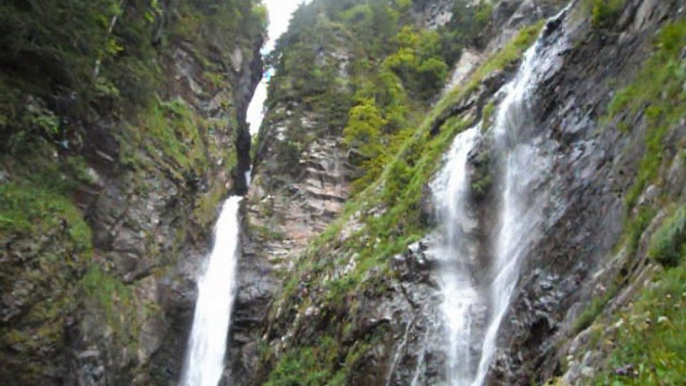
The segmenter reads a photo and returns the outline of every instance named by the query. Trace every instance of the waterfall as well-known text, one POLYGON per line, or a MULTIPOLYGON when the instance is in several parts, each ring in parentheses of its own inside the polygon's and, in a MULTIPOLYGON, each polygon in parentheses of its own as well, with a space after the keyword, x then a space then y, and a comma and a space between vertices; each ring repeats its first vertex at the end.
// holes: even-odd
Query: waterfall
MULTIPOLYGON (((438 242, 434 249, 440 267, 438 277, 443 296, 441 310, 445 335, 447 384, 453 386, 483 386, 496 352, 498 332, 509 307, 516 285, 522 260, 538 239, 540 226, 544 219, 543 208, 548 196, 546 181, 549 175, 550 161, 544 154, 541 143, 532 140, 534 129, 529 118, 529 103, 534 99, 531 92, 547 69, 554 65, 561 43, 546 47, 545 31, 526 53, 515 77, 498 92, 503 97, 497 108, 497 114, 492 128, 485 134, 480 134, 483 122, 457 136, 448 155, 446 164, 432 183, 432 193, 439 213, 438 242), (475 235, 479 226, 476 215, 469 212, 469 155, 482 135, 490 135, 493 139, 493 153, 497 159, 499 177, 495 184, 498 204, 497 225, 494 230, 481 230, 489 235, 490 245, 487 261, 479 261, 479 245, 475 235)), ((559 21, 566 13, 566 9, 552 19, 559 21)))
POLYGON ((458 135, 455 139, 448 155, 448 162, 432 185, 432 191, 438 208, 440 227, 439 231, 440 242, 435 251, 440 265, 439 282, 442 288, 444 299, 441 308, 446 329, 448 349, 447 356, 447 376, 452 385, 466 385, 473 376, 471 352, 471 339, 472 315, 482 302, 480 295, 473 284, 469 266, 474 257, 469 232, 468 210, 466 206, 469 190, 469 181, 467 177, 467 167, 468 155, 475 145, 480 129, 478 125, 458 135))
POLYGON ((215 227, 214 245, 208 260, 205 271, 198 281, 198 297, 196 305, 191 335, 187 352, 187 361, 182 381, 182 386, 217 386, 223 373, 226 344, 231 317, 231 310, 235 295, 235 273, 238 259, 239 233, 239 204, 242 198, 235 196, 229 198, 223 205, 218 221, 215 227))

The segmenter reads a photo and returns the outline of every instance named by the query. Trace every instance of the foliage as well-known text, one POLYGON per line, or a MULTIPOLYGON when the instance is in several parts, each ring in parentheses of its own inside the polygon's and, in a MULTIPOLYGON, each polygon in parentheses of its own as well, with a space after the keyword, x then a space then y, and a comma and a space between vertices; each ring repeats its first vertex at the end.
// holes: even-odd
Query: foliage
POLYGON ((396 39, 398 50, 386 58, 383 65, 387 69, 393 71, 400 79, 407 90, 420 99, 426 100, 434 96, 441 88, 447 75, 448 67, 439 55, 440 51, 439 34, 433 31, 418 31, 410 26, 405 26, 398 32, 396 39))
POLYGON ((665 221, 663 226, 653 235, 648 252, 649 256, 661 264, 670 267, 677 266, 686 254, 686 207, 681 207, 671 216, 665 221))
POLYGON ((334 385, 326 382, 333 377, 331 366, 336 364, 336 360, 338 356, 338 344, 332 337, 324 336, 317 346, 300 348, 296 351, 287 353, 279 362, 276 368, 270 375, 270 379, 265 386, 311 386, 334 385))
POLYGON ((686 259, 682 259, 680 265, 660 275, 660 279, 641 293, 632 306, 620 313, 616 335, 613 340, 612 350, 609 361, 609 368, 597 375, 593 381, 594 385, 682 385, 686 380, 686 340, 683 335, 686 330, 686 259), (629 368, 624 372, 614 371, 620 368, 629 368))
POLYGON ((491 17, 493 10, 493 3, 490 1, 481 1, 476 4, 469 4, 464 1, 454 1, 452 12, 453 16, 447 25, 439 28, 441 51, 447 64, 451 66, 458 60, 462 50, 465 46, 480 46, 479 37, 491 21, 491 17))
POLYGON ((591 13, 591 21, 594 27, 606 29, 611 27, 615 23, 624 7, 626 0, 584 0, 584 5, 591 13))
MULTIPOLYGON (((448 69, 446 58, 455 53, 443 45, 439 32, 422 30, 415 27, 412 1, 392 1, 386 2, 355 0, 340 1, 318 0, 298 9, 294 15, 288 32, 279 39, 268 61, 277 71, 270 83, 267 105, 271 111, 264 120, 269 125, 282 125, 284 117, 274 109, 278 105, 287 106, 291 115, 287 123, 289 140, 295 142, 285 149, 306 148, 313 139, 325 135, 338 135, 345 128, 348 137, 347 146, 362 155, 355 163, 360 169, 359 180, 353 184, 358 192, 378 177, 383 168, 428 108, 428 102, 436 97, 446 80, 448 69), (354 117, 373 105, 377 116, 384 122, 366 136, 371 140, 363 150, 360 141, 350 141, 350 133, 360 129, 360 120, 354 117), (304 117, 311 123, 303 128, 294 123, 304 117), (348 125, 351 118, 357 119, 352 125, 348 125), (317 112, 315 120, 309 112, 317 112)), ((282 158, 277 164, 286 164, 282 158)), ((286 157, 277 152, 276 157, 286 157)))
POLYGON ((381 131, 386 124, 379 110, 376 106, 374 101, 370 99, 364 99, 350 111, 350 116, 346 127, 343 132, 345 142, 347 146, 358 148, 364 157, 371 158, 378 156, 382 149, 382 143, 380 143, 381 131))

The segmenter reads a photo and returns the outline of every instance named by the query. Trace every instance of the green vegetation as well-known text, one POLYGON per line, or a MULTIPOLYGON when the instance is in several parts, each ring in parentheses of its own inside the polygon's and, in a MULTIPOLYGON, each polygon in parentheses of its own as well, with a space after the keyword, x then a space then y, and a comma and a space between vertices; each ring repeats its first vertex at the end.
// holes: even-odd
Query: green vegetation
POLYGON ((523 52, 534 42, 545 22, 541 21, 533 25, 521 29, 517 36, 510 42, 483 63, 474 73, 464 87, 452 90, 447 96, 439 101, 436 107, 430 113, 434 119, 445 114, 448 109, 453 106, 466 95, 472 92, 479 86, 486 76, 496 71, 499 71, 518 62, 523 52))
MULTIPOLYGON (((445 82, 448 70, 459 57, 463 47, 476 42, 478 35, 490 21, 492 6, 487 0, 471 7, 463 0, 454 1, 454 18, 436 31, 423 30, 416 27, 413 12, 425 6, 421 1, 395 0, 387 2, 359 0, 317 0, 299 9, 294 15, 289 31, 280 38, 270 60, 277 71, 271 82, 267 104, 270 110, 265 124, 286 126, 288 142, 280 143, 276 161, 266 167, 277 168, 296 158, 316 138, 328 135, 346 136, 346 146, 356 153, 353 162, 359 169, 358 179, 352 184, 354 192, 360 192, 377 180, 387 165, 420 124, 445 82), (289 117, 275 106, 289 107, 289 117), (309 124, 301 126, 304 117, 309 124)), ((286 175, 290 169, 270 171, 272 175, 286 175)))
POLYGON ((21 384, 43 384, 63 374, 62 362, 53 360, 64 349, 67 318, 75 315, 76 307, 84 306, 94 319, 114 332, 114 350, 126 348, 135 357, 141 311, 152 312, 155 305, 143 304, 137 293, 106 265, 111 263, 105 253, 93 252, 91 228, 84 218, 85 207, 93 203, 101 188, 99 177, 114 178, 121 193, 144 197, 153 189, 172 184, 177 189, 164 211, 173 210, 175 239, 163 247, 146 232, 145 258, 152 272, 160 272, 178 256, 180 242, 200 235, 189 234, 208 227, 215 218, 217 204, 226 193, 225 181, 207 183, 209 192, 202 194, 209 176, 227 174, 237 161, 231 143, 237 117, 232 90, 236 74, 231 68, 231 56, 240 48, 245 68, 262 36, 266 23, 266 8, 257 0, 199 0, 179 1, 139 0, 78 0, 50 2, 25 0, 4 2, 0 6, 0 150, 0 243, 5 246, 0 256, 4 263, 0 276, 2 292, 18 304, 0 330, 0 377, 21 384), (181 67, 191 67, 192 82, 177 74, 181 67), (219 113, 203 108, 210 99, 217 103, 219 113))
MULTIPOLYGON (((686 23, 683 19, 664 27, 657 37, 656 44, 656 51, 647 62, 635 81, 630 85, 618 92, 611 103, 605 121, 609 122, 626 110, 635 113, 644 110, 648 124, 648 130, 646 138, 646 150, 639 166, 639 171, 635 182, 626 197, 627 207, 630 210, 634 208, 641 194, 648 185, 658 179, 660 167, 664 161, 665 151, 668 145, 664 141, 665 136, 671 131, 686 114, 686 64, 680 57, 682 48, 686 43, 686 23)), ((626 128, 627 124, 619 126, 626 128)))
POLYGON ((589 327, 597 318, 605 308, 610 300, 618 294, 619 286, 614 285, 609 289, 608 289, 599 297, 594 297, 591 302, 577 318, 574 322, 572 328, 573 332, 577 334, 589 327))
POLYGON ((105 272, 97 266, 93 266, 82 279, 80 284, 84 297, 88 301, 92 301, 98 312, 105 318, 101 321, 114 330, 115 340, 123 345, 127 345, 137 338, 136 307, 135 299, 131 289, 124 284, 121 280, 105 272))
POLYGON ((669 267, 677 267, 686 254, 686 207, 681 207, 671 216, 665 221, 663 226, 653 236, 650 245, 648 253, 651 258, 663 265, 669 267))
POLYGON ((82 212, 78 209, 68 195, 75 182, 85 178, 82 163, 76 158, 69 159, 62 165, 50 161, 45 155, 50 149, 44 146, 33 151, 30 156, 35 163, 27 168, 21 168, 14 170, 18 175, 12 181, 0 183, 0 235, 21 235, 30 239, 38 239, 41 235, 62 229, 68 236, 69 241, 76 251, 87 252, 91 249, 91 235, 89 226, 84 221, 82 212))
POLYGON ((333 376, 331 366, 337 363, 338 357, 338 344, 332 337, 323 337, 316 347, 306 347, 286 354, 272 373, 270 380, 265 386, 336 386, 340 384, 334 381, 328 382, 333 376))
POLYGON ((686 22, 682 21, 666 26, 660 34, 657 41, 657 51, 650 60, 639 75, 637 81, 617 94, 610 106, 609 113, 611 117, 625 109, 636 112, 644 107, 650 128, 647 135, 647 146, 645 154, 641 162, 636 182, 627 195, 628 208, 634 207, 641 193, 658 174, 659 168, 663 161, 665 145, 663 139, 668 132, 686 113, 686 65, 680 58, 680 51, 686 42, 686 22))
MULTIPOLYGON (((660 171, 680 150, 683 144, 667 144, 666 139, 686 114, 686 66, 681 58, 681 51, 686 41, 686 23, 683 19, 664 26, 657 36, 655 52, 632 83, 617 93, 609 107, 604 123, 615 122, 621 130, 632 130, 629 121, 642 111, 647 122, 646 148, 637 176, 625 199, 628 218, 621 246, 626 246, 629 258, 626 267, 629 271, 638 261, 634 258, 639 248, 639 242, 658 212, 658 208, 667 208, 670 213, 650 239, 647 256, 666 268, 656 273, 651 284, 646 286, 634 301, 625 306, 616 317, 603 321, 618 327, 611 337, 603 337, 612 342, 610 356, 605 368, 592 380, 594 385, 682 385, 686 380, 686 346, 684 336, 686 329, 686 243, 686 210, 681 203, 670 203, 671 198, 664 194, 653 202, 639 203, 639 197, 652 184, 661 186, 660 171)), ((614 287, 601 298, 595 299, 575 323, 575 332, 588 327, 603 309, 605 304, 618 292, 614 287)), ((626 276, 616 279, 626 281, 626 276)))
POLYGON ((609 367, 594 379, 593 385, 683 385, 686 381, 686 340, 683 335, 686 330, 686 259, 682 259, 680 265, 660 274, 655 284, 647 287, 634 302, 633 306, 620 313, 618 319, 619 327, 613 340, 613 349, 608 363, 609 367), (628 369, 624 372, 618 372, 617 369, 628 369))
POLYGON ((594 27, 607 29, 612 27, 619 17, 624 8, 626 0, 584 0, 584 6, 591 12, 591 21, 594 27))
MULTIPOLYGON (((400 252, 411 242, 420 238, 426 231, 426 224, 422 220, 419 206, 425 186, 441 165, 440 159, 450 145, 454 137, 472 122, 458 117, 451 117, 445 120, 436 134, 431 134, 431 129, 436 122, 439 115, 448 109, 450 100, 454 104, 460 101, 458 95, 467 96, 467 91, 455 90, 437 104, 438 113, 433 110, 420 127, 399 146, 400 150, 386 165, 379 179, 368 187, 346 206, 343 216, 325 231, 304 259, 308 260, 314 258, 316 249, 332 243, 342 227, 354 213, 370 213, 360 218, 366 226, 342 245, 336 246, 359 253, 358 267, 352 279, 346 279, 346 289, 340 292, 344 293, 356 287, 371 267, 385 267, 389 256, 400 252), (373 215, 369 212, 374 208, 385 208, 380 215, 373 215), (383 244, 377 240, 386 240, 383 244)), ((492 71, 502 70, 496 63, 504 66, 510 64, 517 60, 514 54, 523 52, 525 41, 532 42, 536 35, 528 27, 511 43, 484 64, 492 71)), ((321 272, 324 268, 323 264, 330 265, 336 263, 329 260, 319 260, 314 266, 302 261, 299 265, 302 273, 314 269, 314 273, 321 272)), ((487 74, 483 69, 475 72, 476 79, 483 79, 487 74)), ((299 278, 295 274, 287 288, 294 288, 299 278)), ((473 79, 468 87, 471 92, 476 88, 477 80, 473 79)), ((338 254, 346 255, 339 250, 338 254)))
MULTIPOLYGON (((509 44, 484 63, 464 89, 454 90, 439 102, 419 124, 412 124, 421 117, 409 113, 412 90, 403 81, 404 66, 413 63, 412 53, 402 49, 389 54, 378 77, 359 76, 361 86, 356 93, 357 105, 351 109, 344 133, 346 145, 358 150, 366 159, 360 164, 368 173, 354 183, 358 193, 347 203, 343 213, 307 250, 297 263, 297 272, 291 273, 286 281, 281 300, 283 309, 295 308, 303 312, 314 300, 301 295, 301 286, 321 286, 325 315, 352 315, 359 305, 357 293, 363 289, 368 293, 382 294, 386 289, 390 257, 404 251, 408 245, 420 239, 427 231, 428 224, 422 217, 420 206, 427 184, 441 166, 441 158, 450 145, 455 136, 474 123, 475 117, 451 116, 450 109, 477 88, 485 77, 516 63, 525 49, 534 42, 542 23, 525 29, 509 44), (342 229, 351 222, 359 222, 364 226, 344 240, 340 238, 342 229), (336 267, 346 266, 353 259, 356 267, 345 275, 329 277, 336 267)), ((324 373, 318 360, 314 366, 308 358, 317 358, 317 352, 294 347, 291 352, 281 353, 269 378, 272 386, 304 384, 288 382, 305 378, 307 374, 323 375, 311 384, 326 384, 339 376, 344 380, 354 362, 346 359, 346 366, 340 370, 332 363, 324 373), (288 379, 290 373, 303 375, 288 379)), ((343 323, 331 323, 322 329, 331 334, 356 334, 353 320, 347 320, 343 323)), ((417 37, 411 28, 405 28, 397 35, 411 47, 417 37)), ((363 353, 366 348, 339 346, 339 355, 349 357, 351 351, 363 353)), ((495 106, 491 105, 481 115, 492 115, 495 106)), ((488 181, 483 180, 484 190, 488 181)), ((415 53, 422 49, 414 48, 415 53)))

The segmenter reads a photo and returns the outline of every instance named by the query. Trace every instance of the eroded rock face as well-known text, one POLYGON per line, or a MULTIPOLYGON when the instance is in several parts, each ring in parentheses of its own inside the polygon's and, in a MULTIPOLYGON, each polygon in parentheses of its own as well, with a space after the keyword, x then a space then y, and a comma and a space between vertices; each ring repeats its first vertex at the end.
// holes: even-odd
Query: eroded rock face
POLYGON ((209 65, 187 41, 173 40, 160 49, 159 65, 166 77, 161 99, 172 100, 193 112, 199 141, 203 142, 203 165, 187 169, 155 146, 145 147, 158 139, 146 137, 148 127, 141 128, 140 143, 122 140, 127 130, 104 118, 84 133, 82 150, 88 183, 81 183, 75 190, 73 199, 81 210, 92 233, 93 253, 78 253, 65 235, 72 231, 65 219, 62 227, 46 230, 44 240, 27 240, 17 236, 5 241, 5 233, 0 237, 7 246, 0 252, 3 280, 0 314, 1 347, 0 372, 3 380, 18 385, 175 385, 180 376, 196 298, 195 280, 211 244, 210 236, 220 200, 232 191, 241 192, 241 182, 234 178, 249 168, 249 145, 238 139, 247 136, 247 127, 234 123, 244 120, 245 110, 261 74, 260 36, 248 46, 237 45, 232 66, 226 65, 221 85, 208 80, 209 65), (14 272, 9 265, 16 265, 17 272, 30 273, 25 280, 19 275, 5 283, 5 275, 14 272), (232 175, 228 167, 237 146, 240 161, 232 175), (31 274, 27 269, 41 261, 52 262, 31 274), (34 335, 35 345, 19 344, 34 335))
MULTIPOLYGON (((197 294, 196 281, 211 244, 210 236, 219 202, 209 202, 209 213, 196 212, 200 200, 207 199, 217 191, 225 192, 218 197, 225 196, 232 190, 238 193, 244 190, 244 173, 248 168, 244 159, 249 156, 249 146, 244 141, 248 128, 241 124, 208 133, 204 140, 213 143, 206 155, 214 170, 206 170, 203 174, 183 179, 175 178, 163 169, 153 169, 143 177, 141 171, 111 175, 104 189, 90 207, 90 222, 94 231, 95 244, 101 264, 132 287, 131 303, 123 308, 133 310, 133 315, 125 315, 135 323, 124 327, 129 331, 129 343, 117 341, 117 336, 103 326, 112 324, 97 306, 86 305, 76 345, 77 351, 94 353, 83 358, 80 354, 75 357, 75 372, 85 385, 140 384, 175 384, 180 377, 197 294), (238 151, 239 163, 229 175, 223 167, 234 145, 238 151), (104 369, 101 376, 92 376, 93 369, 104 369), (134 349, 121 348, 122 343, 134 349), (128 367, 134 370, 121 372, 128 367)), ((171 92, 181 96, 210 120, 227 118, 236 122, 244 121, 245 110, 261 75, 260 42, 256 41, 252 51, 243 54, 240 63, 236 59, 230 75, 234 87, 209 93, 204 82, 203 66, 180 41, 167 65, 172 79, 171 92), (226 104, 235 104, 236 110, 226 110, 226 104)))
POLYGON ((349 194, 347 158, 341 144, 333 138, 322 138, 314 141, 302 154, 296 164, 288 165, 295 175, 288 184, 272 190, 263 182, 272 176, 266 176, 257 171, 245 205, 244 216, 245 227, 237 297, 235 302, 229 346, 231 362, 227 385, 252 385, 256 376, 259 358, 258 347, 262 342, 269 306, 281 288, 283 275, 294 268, 294 259, 303 252, 308 243, 324 230, 340 213, 349 194))

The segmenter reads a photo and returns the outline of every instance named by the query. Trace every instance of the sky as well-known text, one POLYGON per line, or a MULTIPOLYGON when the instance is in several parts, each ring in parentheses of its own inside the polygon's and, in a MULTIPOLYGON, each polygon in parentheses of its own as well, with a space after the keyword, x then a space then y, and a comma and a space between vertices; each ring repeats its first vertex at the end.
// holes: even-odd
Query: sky
MULTIPOLYGON (((261 0, 267 6, 269 17, 269 24, 268 31, 269 39, 265 44, 261 53, 265 54, 273 50, 276 39, 287 30, 291 15, 304 0, 261 0)), ((250 105, 247 112, 247 120, 250 125, 250 130, 251 134, 255 135, 259 129, 263 116, 263 105, 266 100, 267 94, 267 78, 265 77, 258 85, 250 105)))

